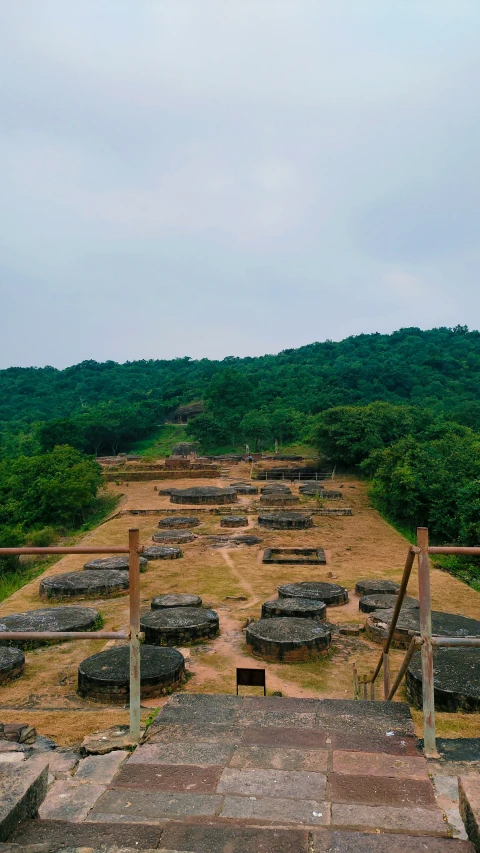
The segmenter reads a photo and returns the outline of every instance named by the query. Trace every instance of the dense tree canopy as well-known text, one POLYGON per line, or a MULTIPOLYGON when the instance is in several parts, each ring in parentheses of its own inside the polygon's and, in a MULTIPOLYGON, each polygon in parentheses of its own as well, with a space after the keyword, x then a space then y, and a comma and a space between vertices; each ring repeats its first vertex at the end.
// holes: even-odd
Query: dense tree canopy
POLYGON ((339 342, 327 341, 256 358, 228 358, 221 361, 181 359, 140 361, 124 363, 87 361, 63 370, 52 368, 10 368, 0 372, 0 420, 28 423, 71 417, 106 403, 127 404, 155 404, 168 413, 178 405, 197 399, 209 400, 215 407, 234 408, 242 417, 250 410, 266 405, 270 410, 280 400, 282 405, 304 414, 315 414, 340 405, 361 405, 376 401, 419 405, 438 411, 456 412, 455 420, 480 430, 480 333, 463 327, 442 328, 425 331, 415 328, 403 329, 390 335, 373 334, 351 337, 339 342))

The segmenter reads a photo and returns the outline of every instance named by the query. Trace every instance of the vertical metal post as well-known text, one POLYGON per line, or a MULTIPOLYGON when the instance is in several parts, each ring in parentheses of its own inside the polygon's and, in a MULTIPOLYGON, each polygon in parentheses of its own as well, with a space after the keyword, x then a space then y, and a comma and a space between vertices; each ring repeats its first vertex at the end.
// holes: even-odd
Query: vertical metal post
POLYGON ((420 632, 423 643, 421 651, 422 673, 423 712, 424 722, 424 751, 426 756, 437 756, 436 743, 434 695, 433 660, 431 610, 430 575, 428 548, 429 537, 427 528, 417 528, 417 541, 420 551, 418 557, 418 571, 420 614, 420 632))
POLYGON ((129 529, 129 586, 130 622, 130 735, 133 741, 139 741, 141 732, 140 725, 140 641, 138 635, 140 631, 140 579, 138 546, 139 548, 139 528, 129 529))
POLYGON ((383 653, 383 672, 384 694, 384 699, 387 701, 390 690, 390 682, 389 659, 389 651, 383 653))
POLYGON ((370 700, 375 700, 375 683, 373 679, 374 671, 375 670, 370 670, 370 700))

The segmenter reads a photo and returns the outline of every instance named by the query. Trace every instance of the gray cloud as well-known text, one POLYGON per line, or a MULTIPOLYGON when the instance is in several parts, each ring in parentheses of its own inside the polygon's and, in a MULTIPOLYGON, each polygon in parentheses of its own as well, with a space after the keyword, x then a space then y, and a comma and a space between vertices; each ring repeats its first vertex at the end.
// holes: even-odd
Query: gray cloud
POLYGON ((109 0, 66 3, 61 0, 22 0, 3 6, 0 15, 0 277, 2 295, 0 365, 52 363, 60 367, 85 358, 114 359, 255 354, 361 332, 390 331, 403 325, 453 325, 457 322, 480 326, 478 234, 479 183, 477 161, 480 122, 478 102, 480 8, 475 0, 438 0, 432 3, 336 0, 109 0))

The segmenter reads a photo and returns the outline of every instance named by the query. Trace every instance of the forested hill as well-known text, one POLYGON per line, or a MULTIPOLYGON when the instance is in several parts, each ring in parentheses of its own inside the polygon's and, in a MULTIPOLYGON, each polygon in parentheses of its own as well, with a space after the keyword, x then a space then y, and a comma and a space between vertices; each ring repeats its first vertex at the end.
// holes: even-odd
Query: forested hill
POLYGON ((480 359, 480 333, 463 327, 441 328, 424 331, 417 328, 402 329, 390 335, 373 334, 350 337, 340 342, 325 341, 271 355, 244 358, 228 357, 222 361, 182 359, 138 361, 124 363, 86 361, 63 370, 52 368, 10 368, 0 371, 0 421, 33 422, 68 417, 102 404, 149 404, 158 419, 181 403, 210 396, 220 374, 233 371, 247 381, 250 389, 248 409, 270 407, 277 401, 300 412, 314 414, 333 406, 365 404, 377 400, 399 403, 407 402, 450 413, 463 423, 480 429, 480 359))

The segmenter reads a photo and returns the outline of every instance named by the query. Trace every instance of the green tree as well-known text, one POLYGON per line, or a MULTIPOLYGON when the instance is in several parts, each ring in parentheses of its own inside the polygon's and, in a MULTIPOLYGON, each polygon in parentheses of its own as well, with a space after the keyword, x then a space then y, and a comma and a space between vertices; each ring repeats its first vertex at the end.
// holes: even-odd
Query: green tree
POLYGON ((319 416, 315 439, 319 451, 338 462, 348 466, 359 464, 373 451, 389 446, 402 437, 418 430, 420 421, 424 424, 432 420, 431 413, 423 413, 410 406, 401 406, 379 401, 365 406, 344 406, 328 409, 319 416))
POLYGON ((85 438, 83 432, 79 423, 71 418, 63 418, 59 419, 55 419, 42 423, 39 428, 39 438, 41 450, 44 453, 51 451, 58 445, 68 445, 79 450, 85 450, 85 438))
POLYGON ((244 437, 248 443, 254 442, 254 452, 258 451, 260 443, 265 441, 271 436, 270 425, 267 415, 261 412, 249 411, 243 418, 240 424, 244 437))

